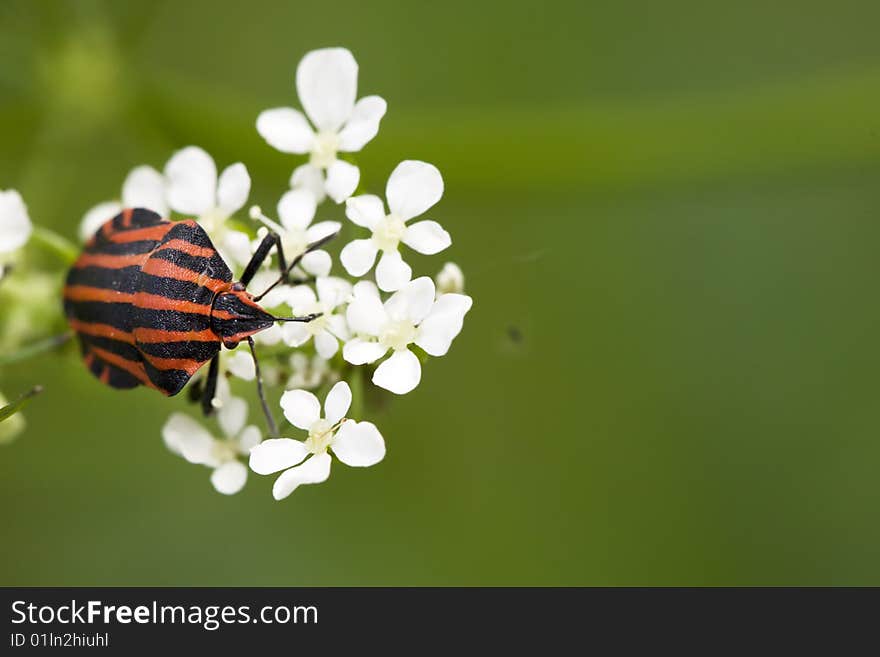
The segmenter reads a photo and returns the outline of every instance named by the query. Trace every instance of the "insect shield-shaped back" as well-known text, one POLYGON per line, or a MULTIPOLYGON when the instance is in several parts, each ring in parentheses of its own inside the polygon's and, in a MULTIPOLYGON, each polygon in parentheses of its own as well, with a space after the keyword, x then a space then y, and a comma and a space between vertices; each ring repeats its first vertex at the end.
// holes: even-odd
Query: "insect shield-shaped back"
MULTIPOLYGON (((213 329, 213 304, 222 294, 234 289, 232 273, 217 252, 204 230, 192 220, 171 222, 146 209, 127 209, 101 227, 87 244, 68 274, 64 292, 64 305, 69 324, 78 336, 86 366, 101 381, 115 388, 151 387, 169 395, 177 394, 197 371, 220 351, 221 338, 213 329)), ((251 321, 244 331, 257 325, 251 321)), ((249 317, 258 314, 249 308, 249 317)))
POLYGON ((246 291, 243 285, 237 283, 232 286, 231 291, 218 294, 215 298, 212 311, 211 322, 212 329, 220 338, 226 347, 231 349, 237 346, 240 342, 257 333, 271 327, 275 322, 275 318, 253 301, 253 296, 246 291))

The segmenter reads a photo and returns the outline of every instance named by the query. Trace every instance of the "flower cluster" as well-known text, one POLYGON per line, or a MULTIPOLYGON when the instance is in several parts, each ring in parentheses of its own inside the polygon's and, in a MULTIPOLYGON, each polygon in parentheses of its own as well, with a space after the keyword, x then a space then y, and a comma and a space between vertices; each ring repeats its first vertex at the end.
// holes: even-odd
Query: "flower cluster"
MULTIPOLYGON (((276 500, 286 497, 301 484, 320 483, 330 475, 331 454, 348 466, 365 467, 378 463, 385 456, 385 441, 375 424, 351 417, 352 389, 362 390, 367 381, 400 396, 419 386, 424 359, 446 355, 471 305, 459 267, 446 262, 435 281, 426 276, 416 277, 404 257, 404 247, 425 255, 439 254, 452 244, 450 234, 434 220, 422 217, 441 200, 445 186, 440 171, 428 162, 402 160, 390 174, 382 197, 369 193, 355 194, 361 180, 361 170, 345 157, 363 148, 377 135, 388 104, 376 94, 357 99, 358 65, 350 51, 338 47, 307 52, 296 70, 296 87, 302 111, 291 107, 268 108, 257 117, 256 130, 268 145, 282 152, 308 158, 293 169, 288 188, 278 197, 274 218, 250 203, 251 177, 243 162, 230 163, 219 174, 215 161, 204 149, 191 145, 174 153, 161 171, 148 165, 135 167, 124 180, 120 199, 100 203, 86 213, 79 228, 83 241, 123 207, 146 207, 159 213, 197 218, 228 265, 240 275, 268 230, 279 236, 286 262, 298 262, 288 281, 273 287, 259 303, 278 316, 317 316, 311 322, 290 322, 256 334, 263 387, 280 390, 280 409, 292 428, 307 432, 303 440, 267 435, 248 423, 248 401, 232 392, 236 381, 254 381, 259 375, 250 354, 243 349, 223 352, 219 385, 213 403, 219 431, 211 431, 189 415, 175 411, 161 432, 168 448, 189 462, 210 468, 213 487, 222 494, 236 494, 245 484, 249 470, 262 475, 280 472, 272 491, 276 500), (336 270, 329 250, 309 246, 335 233, 341 236, 327 246, 338 251, 341 270, 336 270), (315 221, 320 204, 339 207, 340 221, 315 221), (327 390, 323 408, 310 390, 327 390)), ((269 289, 279 275, 266 263, 247 287, 257 293, 269 289)))
MULTIPOLYGON (((247 285, 263 307, 277 317, 310 317, 312 321, 290 321, 255 334, 260 363, 245 349, 223 350, 213 399, 205 401, 216 430, 183 412, 172 412, 161 432, 167 449, 191 463, 209 467, 211 483, 220 494, 235 494, 243 488, 250 472, 262 475, 279 473, 272 490, 276 500, 289 496, 299 485, 321 483, 329 477, 332 457, 352 467, 368 467, 385 457, 386 443, 377 426, 361 418, 365 388, 369 384, 401 396, 418 387, 426 359, 446 355, 473 301, 463 293, 464 277, 458 265, 446 262, 435 278, 416 276, 404 257, 408 249, 424 255, 438 254, 452 245, 450 234, 437 222, 424 216, 442 199, 444 182, 437 167, 419 160, 403 160, 390 172, 383 197, 361 190, 361 170, 346 158, 365 147, 377 135, 388 104, 376 94, 357 99, 358 65, 350 51, 338 47, 307 52, 296 70, 296 87, 302 111, 291 107, 269 108, 256 118, 256 131, 269 145, 282 152, 308 158, 293 168, 289 185, 278 197, 273 218, 249 201, 252 177, 243 162, 233 162, 220 171, 214 159, 199 146, 188 146, 173 153, 162 169, 144 165, 133 168, 123 182, 119 199, 101 202, 83 214, 78 233, 82 243, 124 208, 144 207, 170 219, 195 218, 234 273, 241 276, 271 230, 281 248, 266 260, 247 285), (250 404, 240 391, 247 382, 257 382, 269 432, 248 423, 250 404), (281 433, 303 431, 299 438, 272 435, 275 422, 264 389, 277 399, 286 422, 281 433), (320 206, 326 201, 339 220, 315 220, 320 206), (341 267, 335 268, 330 249, 337 252, 341 267), (310 389, 324 396, 323 410, 317 396, 310 389)), ((30 238, 55 251, 70 263, 77 250, 46 228, 34 228, 18 191, 0 191, 0 280, 24 261, 23 252, 30 238)), ((0 421, 0 442, 8 441, 25 427, 19 413, 0 421)), ((27 292, 33 297, 40 287, 38 273, 27 273, 27 292)), ((10 323, 26 328, 35 322, 24 314, 10 323)), ((194 391, 207 384, 205 377, 196 377, 194 391)))

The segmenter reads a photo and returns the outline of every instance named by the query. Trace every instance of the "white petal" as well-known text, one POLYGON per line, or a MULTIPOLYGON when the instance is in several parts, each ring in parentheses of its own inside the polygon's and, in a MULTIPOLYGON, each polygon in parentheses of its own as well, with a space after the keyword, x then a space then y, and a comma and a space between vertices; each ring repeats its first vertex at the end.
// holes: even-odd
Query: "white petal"
POLYGON ((286 345, 296 348, 302 346, 311 338, 311 334, 304 323, 300 322, 286 322, 281 328, 282 339, 286 345))
POLYGON ((316 283, 317 295, 318 299, 329 308, 333 308, 345 302, 352 295, 352 286, 350 282, 344 279, 337 277, 329 277, 325 276, 317 279, 316 283))
POLYGON ((252 257, 251 242, 249 236, 241 231, 233 230, 226 231, 220 244, 222 251, 227 256, 235 263, 246 266, 252 257))
POLYGON ((350 275, 357 277, 363 276, 371 269, 375 261, 378 250, 372 239, 367 238, 355 240, 347 244, 342 250, 340 254, 340 260, 343 266, 350 275))
POLYGON ((355 467, 368 467, 376 464, 384 458, 386 451, 385 443, 383 438, 375 425, 369 422, 356 422, 349 420, 343 424, 333 440, 332 449, 337 458, 347 465, 355 467))
POLYGON ((329 359, 333 357, 338 350, 338 340, 330 332, 325 330, 315 336, 314 340, 315 344, 315 348, 319 356, 325 359, 329 359))
POLYGON ((347 321, 343 315, 338 315, 334 314, 329 316, 327 319, 327 331, 337 338, 344 341, 349 340, 351 336, 348 327, 347 321))
POLYGON ((278 345, 277 344, 282 341, 282 336, 281 327, 277 324, 275 324, 267 329, 262 331, 254 336, 255 342, 268 346, 278 345))
POLYGON ((357 188, 360 178, 360 172, 357 166, 344 161, 336 159, 328 168, 326 175, 325 188, 326 194, 337 203, 341 203, 351 196, 357 188))
POLYGON ((166 186, 164 176, 151 166, 144 165, 133 168, 124 181, 122 192, 122 200, 125 207, 150 209, 164 217, 168 215, 168 208, 166 200, 166 186))
POLYGON ((346 124, 339 134, 339 150, 346 152, 360 151, 364 145, 374 138, 378 131, 380 122, 387 110, 387 102, 379 96, 372 95, 360 99, 355 105, 351 115, 346 124))
POLYGON ((332 259, 328 252, 323 250, 317 250, 304 254, 300 262, 301 267, 309 274, 316 277, 327 276, 332 268, 332 259))
POLYGON ((316 201, 312 193, 304 189, 296 189, 286 192, 281 198, 277 206, 277 210, 280 222, 287 230, 304 230, 313 220, 316 210, 316 201))
POLYGON ((354 333, 378 336, 389 319, 387 313, 378 297, 373 297, 368 295, 356 296, 347 308, 346 315, 349 326, 354 333))
POLYGON ((359 281, 353 286, 352 293, 354 298, 363 297, 372 297, 380 300, 379 290, 372 281, 364 280, 363 281, 359 281))
POLYGON ((167 448, 172 452, 179 455, 182 453, 181 444, 188 436, 199 433, 206 434, 210 441, 211 437, 204 428, 197 422, 187 415, 175 412, 171 415, 163 426, 162 431, 163 440, 167 448))
POLYGON ((314 132, 302 113, 292 108, 283 107, 265 110, 258 116, 256 125, 258 133, 265 139, 270 146, 282 152, 288 153, 303 154, 309 152, 313 144, 315 136, 314 132))
POLYGON ((231 438, 237 436, 244 426, 248 415, 248 406, 243 398, 233 397, 224 401, 217 414, 218 422, 226 437, 231 438))
POLYGON ((421 377, 421 366, 418 359, 411 351, 405 349, 396 352, 389 358, 381 363, 374 373, 372 379, 373 383, 396 394, 405 394, 417 387, 421 377))
POLYGON ((434 221, 425 220, 417 222, 412 225, 407 227, 402 240, 406 245, 418 252, 427 255, 433 255, 447 248, 451 245, 451 238, 448 232, 444 230, 440 224, 434 221))
POLYGON ((297 465, 310 453, 303 442, 285 438, 281 439, 269 439, 252 448, 250 452, 249 463, 250 468, 257 474, 266 475, 297 465))
POLYGON ((316 303, 317 299, 315 292, 309 285, 296 285, 298 286, 286 288, 286 302, 291 308, 294 313, 300 312, 304 314, 311 311, 309 309, 316 303))
POLYGON ((325 419, 331 424, 335 424, 345 416, 349 409, 352 401, 352 393, 348 384, 344 381, 339 381, 331 389, 326 397, 324 406, 325 414, 325 419))
POLYGON ((376 271, 376 281, 380 289, 387 292, 398 290, 410 281, 412 274, 412 269, 402 258, 399 251, 385 251, 379 261, 376 271))
POLYGON ((367 341, 360 338, 356 338, 345 343, 343 350, 343 359, 354 365, 361 365, 374 362, 380 358, 387 352, 387 348, 376 342, 367 341))
POLYGON ((408 320, 416 325, 428 315, 434 303, 435 297, 435 289, 433 280, 428 277, 419 277, 404 286, 387 300, 384 307, 389 316, 395 320, 408 320))
POLYGON ((304 189, 312 193, 319 205, 325 199, 326 195, 324 187, 324 172, 319 168, 307 163, 296 168, 293 172, 290 179, 290 187, 294 189, 304 189))
POLYGON ((351 197, 346 200, 346 216, 355 224, 372 230, 375 225, 385 217, 385 209, 383 201, 377 195, 358 195, 360 196, 351 197))
POLYGON ((339 232, 341 225, 339 222, 331 221, 324 221, 311 225, 306 231, 306 239, 310 244, 339 232))
POLYGON ((32 232, 32 224, 21 196, 16 190, 0 191, 0 253, 9 253, 22 247, 28 240, 32 232))
POLYGON ((273 487, 273 497, 277 500, 283 499, 290 495, 299 485, 320 483, 326 480, 330 475, 331 457, 327 452, 314 456, 306 461, 301 465, 291 468, 280 475, 273 487))
POLYGON ((211 482, 216 490, 221 494, 230 495, 237 493, 244 487, 247 479, 247 469, 243 464, 236 460, 225 463, 214 470, 210 478, 211 482))
MULTIPOLYGON (((79 228, 79 236, 82 242, 88 241, 106 221, 110 220, 120 213, 123 208, 119 202, 114 201, 110 201, 99 204, 88 210, 81 220, 79 228)), ((0 252, 3 252, 3 236, 0 237, 0 252)), ((0 236, 2 234, 4 229, 0 228, 0 236)), ((0 227, 4 221, 0 218, 0 227)))
POLYGON ((243 349, 237 349, 228 356, 225 360, 225 364, 226 370, 234 376, 246 381, 252 381, 256 378, 255 366, 252 355, 243 349))
POLYGON ((201 215, 214 207, 216 194, 217 174, 215 163, 209 154, 199 147, 189 146, 175 153, 167 163, 165 169, 165 176, 167 180, 167 197, 170 208, 184 214, 201 215))
POLYGON ((244 163, 239 162, 226 167, 220 175, 217 191, 217 206, 228 216, 232 215, 244 206, 247 201, 251 187, 251 180, 244 163))
POLYGON ((250 425, 243 430, 237 441, 237 448, 240 453, 244 455, 248 455, 251 449, 260 444, 262 437, 260 430, 256 426, 250 425))
POLYGON ((462 328, 464 315, 468 312, 472 304, 471 296, 458 294, 445 294, 440 296, 428 315, 421 323, 415 343, 429 354, 433 356, 442 356, 446 354, 453 340, 460 332, 462 328))
POLYGON ((405 221, 413 217, 420 215, 439 201, 442 196, 444 187, 442 177, 438 169, 429 163, 409 160, 400 163, 391 174, 386 187, 386 197, 391 211, 405 221))
POLYGON ((180 413, 174 413, 169 418, 162 430, 163 439, 167 447, 173 452, 182 456, 191 463, 203 464, 211 460, 211 456, 214 439, 202 425, 187 415, 180 413))
POLYGON ((218 380, 215 398, 219 403, 218 408, 227 401, 232 398, 230 382, 226 377, 220 377, 218 380))
POLYGON ((281 398, 280 403, 286 418, 296 427, 305 430, 309 430, 312 425, 320 418, 320 405, 319 401, 315 395, 309 392, 302 390, 293 390, 284 392, 281 398))
POLYGON ((337 132, 352 114, 357 91, 358 66, 350 51, 343 48, 325 48, 307 53, 299 63, 296 75, 296 84, 300 102, 313 124, 321 130, 337 132))

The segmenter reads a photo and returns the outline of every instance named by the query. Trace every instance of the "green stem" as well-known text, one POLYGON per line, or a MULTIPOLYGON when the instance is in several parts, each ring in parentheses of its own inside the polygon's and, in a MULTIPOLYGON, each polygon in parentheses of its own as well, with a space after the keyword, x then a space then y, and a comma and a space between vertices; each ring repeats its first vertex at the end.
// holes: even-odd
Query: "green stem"
POLYGON ((354 367, 351 371, 348 377, 348 383, 352 393, 352 404, 347 417, 353 418, 358 421, 363 420, 363 399, 364 389, 362 368, 354 367))
POLYGON ((79 250, 73 243, 49 229, 41 226, 34 226, 31 240, 59 258, 67 265, 72 265, 78 256, 79 250))
POLYGON ((4 355, 0 355, 0 367, 8 365, 25 360, 29 358, 54 349, 66 343, 72 336, 72 332, 68 332, 63 334, 44 339, 26 346, 16 352, 4 355))
POLYGON ((43 390, 42 386, 34 386, 31 390, 23 394, 14 402, 0 408, 0 422, 1 422, 11 417, 16 413, 31 399, 42 392, 43 390))

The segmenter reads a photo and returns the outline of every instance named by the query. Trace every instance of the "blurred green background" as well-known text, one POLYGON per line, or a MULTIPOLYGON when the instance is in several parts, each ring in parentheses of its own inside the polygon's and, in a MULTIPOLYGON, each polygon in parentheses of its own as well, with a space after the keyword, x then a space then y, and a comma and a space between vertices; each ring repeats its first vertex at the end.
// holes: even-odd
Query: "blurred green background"
POLYGON ((27 408, 28 432, 0 451, 0 585, 431 585, 880 584, 880 359, 877 281, 880 270, 880 5, 874 1, 464 2, 424 3, 374 2, 4 2, 0 7, 0 188, 19 188, 34 219, 72 238, 84 210, 117 194, 127 170, 142 162, 161 167, 173 150, 191 143, 205 147, 222 166, 241 158, 256 179, 252 200, 272 209, 298 159, 275 152, 254 132, 255 117, 263 108, 296 103, 293 78, 298 59, 311 48, 345 44, 360 62, 360 92, 383 94, 390 106, 378 136, 358 157, 366 189, 379 190, 397 161, 412 157, 437 163, 446 178, 447 195, 430 214, 451 231, 455 244, 446 254, 417 261, 420 273, 433 274, 447 258, 462 264, 475 305, 448 357, 431 361, 417 390, 374 416, 390 447, 385 462, 366 471, 336 467, 327 484, 303 488, 281 504, 270 499, 271 478, 252 477, 243 493, 227 499, 213 492, 205 470, 167 453, 158 432, 169 412, 187 407, 145 389, 121 394, 98 385, 75 358, 48 355, 2 371, 0 389, 10 395, 42 382, 47 392, 27 408))

